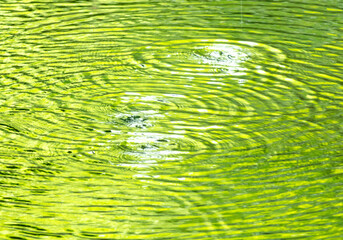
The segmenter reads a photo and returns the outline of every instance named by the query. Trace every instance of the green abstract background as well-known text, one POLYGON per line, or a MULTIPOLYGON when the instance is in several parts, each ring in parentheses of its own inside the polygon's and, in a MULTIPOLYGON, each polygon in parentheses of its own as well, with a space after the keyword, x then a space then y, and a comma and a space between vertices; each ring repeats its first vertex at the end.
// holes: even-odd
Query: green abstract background
POLYGON ((247 239, 267 240, 286 239, 343 239, 343 232, 343 150, 343 0, 337 0, 200 0, 65 0, 59 1, 37 0, 0 0, 0 239, 178 239, 182 240, 247 239))

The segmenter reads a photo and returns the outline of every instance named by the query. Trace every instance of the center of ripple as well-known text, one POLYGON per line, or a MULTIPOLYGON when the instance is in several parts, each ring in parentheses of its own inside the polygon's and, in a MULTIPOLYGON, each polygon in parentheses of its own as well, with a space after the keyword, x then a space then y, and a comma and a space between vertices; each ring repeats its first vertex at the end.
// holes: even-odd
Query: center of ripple
POLYGON ((188 77, 211 76, 223 76, 230 75, 232 76, 245 75, 253 69, 261 69, 264 62, 279 62, 284 60, 285 56, 280 50, 264 44, 252 42, 220 39, 209 40, 205 39, 193 39, 189 40, 179 40, 164 42, 151 46, 146 46, 134 55, 135 60, 142 66, 149 68, 150 71, 162 74, 170 74, 188 77))
POLYGON ((189 60, 194 61, 197 65, 201 65, 202 69, 197 68, 199 74, 207 74, 212 71, 212 72, 216 72, 229 73, 232 75, 240 75, 245 70, 242 66, 242 64, 249 59, 249 53, 242 48, 238 46, 229 45, 225 44, 213 44, 208 46, 198 47, 193 49, 189 60))

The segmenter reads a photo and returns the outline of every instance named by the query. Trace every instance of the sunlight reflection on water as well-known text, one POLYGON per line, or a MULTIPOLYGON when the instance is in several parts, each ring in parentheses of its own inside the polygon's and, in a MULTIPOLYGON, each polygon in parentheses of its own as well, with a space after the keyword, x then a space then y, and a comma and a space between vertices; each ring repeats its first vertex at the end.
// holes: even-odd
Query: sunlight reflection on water
POLYGON ((242 63, 243 63, 249 59, 249 54, 245 51, 241 47, 224 44, 213 44, 213 45, 202 47, 197 51, 195 51, 194 55, 195 59, 204 64, 208 64, 216 68, 223 68, 228 74, 235 75, 245 75, 246 73, 244 72, 245 68, 242 67, 242 63))

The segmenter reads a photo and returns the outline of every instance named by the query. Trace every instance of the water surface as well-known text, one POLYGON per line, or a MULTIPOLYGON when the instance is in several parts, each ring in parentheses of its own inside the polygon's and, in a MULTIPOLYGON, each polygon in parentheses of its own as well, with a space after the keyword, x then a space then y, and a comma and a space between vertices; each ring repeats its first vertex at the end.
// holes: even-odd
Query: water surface
POLYGON ((28 0, 26 1, 0 1, 0 191, 0 239, 202 239, 343 239, 342 199, 343 67, 342 55, 343 5, 342 0, 292 0, 286 1, 172 0, 162 1, 132 0, 62 1, 28 0))

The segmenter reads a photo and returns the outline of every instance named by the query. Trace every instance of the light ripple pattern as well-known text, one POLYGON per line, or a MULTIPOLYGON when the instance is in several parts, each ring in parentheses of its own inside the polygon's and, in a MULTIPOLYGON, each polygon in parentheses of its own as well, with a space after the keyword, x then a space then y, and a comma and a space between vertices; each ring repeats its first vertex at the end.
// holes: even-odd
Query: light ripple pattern
POLYGON ((19 1, 1 0, 0 5, 0 233, 2 239, 143 239, 174 240, 255 239, 262 240, 301 239, 318 240, 343 238, 342 192, 343 106, 343 44, 342 40, 343 4, 341 0, 242 1, 238 0, 155 0, 90 0, 62 1, 34 0, 19 1))

